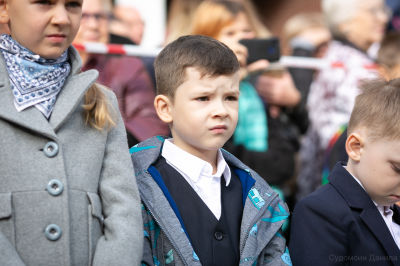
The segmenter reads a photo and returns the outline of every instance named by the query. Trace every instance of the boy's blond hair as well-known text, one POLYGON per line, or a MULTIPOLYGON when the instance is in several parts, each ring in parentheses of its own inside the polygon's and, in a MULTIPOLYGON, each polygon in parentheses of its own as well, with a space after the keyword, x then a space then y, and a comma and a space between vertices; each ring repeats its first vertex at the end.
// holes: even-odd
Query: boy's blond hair
POLYGON ((367 130, 367 136, 375 140, 381 139, 392 140, 400 139, 400 78, 394 79, 388 81, 381 78, 375 78, 377 79, 363 80, 360 87, 361 93, 356 98, 355 103, 348 126, 348 136, 355 131, 356 128, 361 127, 365 127, 367 130))

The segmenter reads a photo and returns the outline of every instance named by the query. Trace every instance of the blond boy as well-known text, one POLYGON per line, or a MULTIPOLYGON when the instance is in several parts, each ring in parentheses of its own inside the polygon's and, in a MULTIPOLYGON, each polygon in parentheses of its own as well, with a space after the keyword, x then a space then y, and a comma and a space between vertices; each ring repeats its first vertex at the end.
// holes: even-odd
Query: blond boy
POLYGON ((348 135, 345 147, 349 157, 348 164, 338 162, 328 177, 329 183, 300 201, 294 211, 292 222, 290 247, 294 265, 400 265, 400 209, 396 204, 400 199, 400 79, 387 81, 380 79, 365 81, 360 87, 362 92, 357 96, 348 127, 348 135))

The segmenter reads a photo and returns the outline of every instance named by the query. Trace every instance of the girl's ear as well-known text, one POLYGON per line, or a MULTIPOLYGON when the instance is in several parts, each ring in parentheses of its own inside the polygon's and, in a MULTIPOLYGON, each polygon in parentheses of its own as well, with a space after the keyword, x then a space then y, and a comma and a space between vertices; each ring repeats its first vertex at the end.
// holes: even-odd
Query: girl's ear
POLYGON ((9 23, 8 5, 8 1, 6 0, 0 0, 0 22, 1 24, 5 24, 9 23))
POLYGON ((364 139, 357 133, 353 133, 347 138, 345 146, 346 150, 346 151, 350 159, 357 162, 360 161, 362 153, 361 150, 364 146, 364 139))
POLYGON ((157 95, 154 101, 154 105, 157 113, 160 119, 164 122, 168 123, 172 122, 173 118, 172 120, 171 110, 172 104, 170 100, 167 96, 163 95, 157 95))

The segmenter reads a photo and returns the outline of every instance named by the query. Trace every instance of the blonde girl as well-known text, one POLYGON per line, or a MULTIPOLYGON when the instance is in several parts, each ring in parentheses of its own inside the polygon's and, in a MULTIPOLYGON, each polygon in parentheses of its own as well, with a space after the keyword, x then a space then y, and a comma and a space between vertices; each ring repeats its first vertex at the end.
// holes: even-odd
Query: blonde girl
POLYGON ((0 265, 138 265, 142 254, 142 236, 139 198, 132 164, 130 160, 123 121, 119 113, 116 97, 112 92, 94 83, 99 73, 93 70, 81 73, 82 62, 76 50, 70 45, 79 29, 83 0, 0 0, 0 23, 8 25, 12 36, 3 34, 0 39, 0 265))

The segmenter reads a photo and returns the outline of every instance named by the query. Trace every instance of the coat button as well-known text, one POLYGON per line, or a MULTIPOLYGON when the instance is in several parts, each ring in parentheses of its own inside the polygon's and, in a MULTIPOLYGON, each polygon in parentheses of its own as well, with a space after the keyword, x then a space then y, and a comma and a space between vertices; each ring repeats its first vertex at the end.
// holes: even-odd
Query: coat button
POLYGON ((44 146, 43 150, 44 154, 48 157, 53 157, 58 154, 59 148, 59 147, 57 143, 53 142, 49 142, 44 146))
POLYGON ((51 195, 56 196, 62 193, 63 189, 63 185, 62 182, 56 179, 54 179, 50 181, 49 182, 47 185, 47 190, 51 195))
POLYGON ((55 241, 59 239, 61 235, 62 231, 60 227, 58 225, 54 224, 51 224, 47 226, 45 230, 45 234, 48 239, 52 241, 55 241))
POLYGON ((223 234, 220 232, 216 232, 214 236, 215 236, 215 239, 219 241, 223 239, 223 234))

